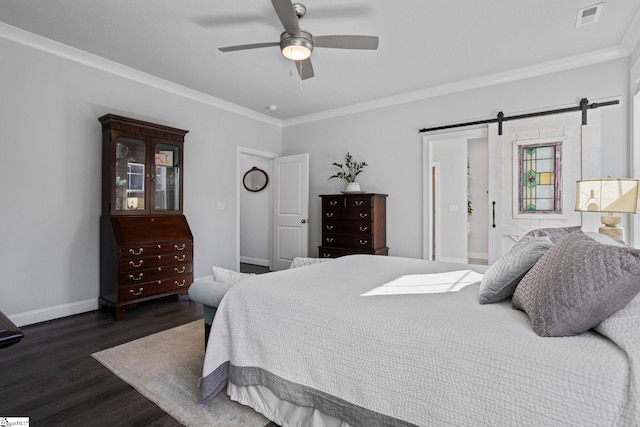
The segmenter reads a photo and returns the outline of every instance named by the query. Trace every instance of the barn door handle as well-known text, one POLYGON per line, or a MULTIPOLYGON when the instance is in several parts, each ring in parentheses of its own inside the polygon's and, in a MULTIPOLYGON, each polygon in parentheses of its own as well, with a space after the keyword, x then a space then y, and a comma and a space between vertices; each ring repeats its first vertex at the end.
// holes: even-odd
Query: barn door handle
POLYGON ((495 209, 496 203, 494 200, 492 203, 492 220, 493 222, 492 227, 495 228, 496 228, 495 217, 495 209))

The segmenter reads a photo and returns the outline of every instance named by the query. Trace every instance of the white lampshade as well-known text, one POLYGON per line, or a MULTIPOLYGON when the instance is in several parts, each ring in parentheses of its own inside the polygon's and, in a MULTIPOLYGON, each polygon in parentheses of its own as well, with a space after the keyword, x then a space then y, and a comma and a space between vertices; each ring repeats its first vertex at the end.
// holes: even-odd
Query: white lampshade
POLYGON ((637 208, 639 180, 635 179, 611 179, 598 179, 577 181, 576 194, 576 203, 575 210, 587 212, 630 213, 635 213, 637 208))

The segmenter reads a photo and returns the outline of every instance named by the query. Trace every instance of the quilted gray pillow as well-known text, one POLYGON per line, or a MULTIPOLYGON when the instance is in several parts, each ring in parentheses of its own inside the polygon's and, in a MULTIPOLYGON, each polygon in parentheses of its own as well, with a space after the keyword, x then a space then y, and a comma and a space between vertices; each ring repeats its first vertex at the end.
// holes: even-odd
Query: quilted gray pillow
POLYGON ((553 244, 557 242, 557 241, 571 233, 576 231, 581 230, 581 226, 568 226, 566 227, 555 227, 535 229, 530 231, 523 236, 519 241, 524 241, 532 239, 537 237, 548 236, 553 244))
POLYGON ((630 247, 604 244, 595 241, 580 231, 575 231, 561 240, 545 253, 520 282, 515 291, 512 301, 513 306, 526 312, 536 333, 541 336, 568 336, 580 334, 595 326, 623 307, 640 292, 640 251, 630 247))
POLYGON ((482 279, 479 291, 479 300, 480 304, 495 303, 512 296, 516 287, 520 281, 529 270, 553 244, 548 236, 545 236, 519 242, 504 255, 488 268, 482 279))

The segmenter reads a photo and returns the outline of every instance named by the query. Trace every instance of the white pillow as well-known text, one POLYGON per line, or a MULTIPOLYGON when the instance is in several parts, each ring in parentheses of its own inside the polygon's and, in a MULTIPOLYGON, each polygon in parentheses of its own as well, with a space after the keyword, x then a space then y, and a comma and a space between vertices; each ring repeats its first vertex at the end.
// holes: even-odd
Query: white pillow
POLYGON ((600 243, 612 245, 617 246, 625 246, 625 244, 618 241, 604 234, 597 232, 584 232, 584 234, 585 234, 594 240, 600 243))
POLYGON ((319 263, 331 260, 331 258, 319 258, 299 257, 295 257, 289 267, 290 269, 319 263))
POLYGON ((252 273, 241 273, 215 266, 212 266, 212 269, 214 281, 230 284, 234 284, 241 280, 245 279, 256 274, 252 273))

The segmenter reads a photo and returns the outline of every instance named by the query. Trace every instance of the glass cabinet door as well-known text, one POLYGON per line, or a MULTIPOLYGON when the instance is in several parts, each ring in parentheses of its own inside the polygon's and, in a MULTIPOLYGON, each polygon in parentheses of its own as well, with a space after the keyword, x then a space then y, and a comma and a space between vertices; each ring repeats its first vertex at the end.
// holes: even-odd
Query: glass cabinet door
POLYGON ((154 157, 155 175, 154 184, 155 188, 154 199, 154 210, 159 211, 177 211, 181 209, 180 204, 180 175, 181 153, 180 147, 171 144, 157 143, 154 146, 154 157))
POLYGON ((115 211, 144 211, 146 204, 145 166, 146 156, 146 148, 145 141, 128 137, 117 137, 115 147, 115 211))

